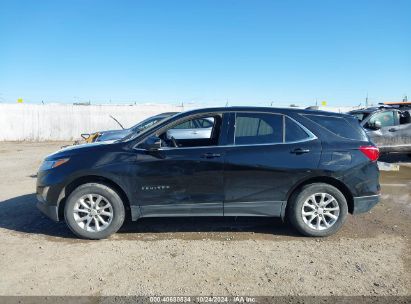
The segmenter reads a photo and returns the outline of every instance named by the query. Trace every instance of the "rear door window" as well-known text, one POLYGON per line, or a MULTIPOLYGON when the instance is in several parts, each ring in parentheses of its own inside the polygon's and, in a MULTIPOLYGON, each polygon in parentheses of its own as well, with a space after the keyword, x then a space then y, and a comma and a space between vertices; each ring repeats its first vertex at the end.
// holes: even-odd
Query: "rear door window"
POLYGON ((260 144, 280 143, 283 142, 283 116, 278 114, 256 113, 236 113, 234 142, 237 145, 260 144))

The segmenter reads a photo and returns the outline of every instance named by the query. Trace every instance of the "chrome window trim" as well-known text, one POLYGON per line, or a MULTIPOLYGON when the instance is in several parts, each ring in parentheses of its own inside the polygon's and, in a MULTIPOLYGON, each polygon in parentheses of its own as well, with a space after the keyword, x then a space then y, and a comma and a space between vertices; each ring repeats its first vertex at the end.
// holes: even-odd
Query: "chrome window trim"
MULTIPOLYGON (((277 145, 292 144, 308 142, 319 138, 298 121, 291 117, 286 114, 276 112, 264 111, 239 111, 231 110, 222 112, 220 111, 212 112, 208 112, 201 114, 196 114, 191 117, 195 118, 197 116, 201 116, 209 114, 214 114, 235 113, 239 112, 250 113, 259 113, 270 114, 283 115, 283 123, 285 123, 285 117, 287 117, 295 123, 300 127, 307 133, 308 137, 305 139, 297 141, 293 141, 285 142, 285 135, 283 138, 283 142, 275 143, 251 144, 242 144, 238 145, 232 144, 228 145, 208 146, 184 147, 164 147, 157 150, 158 151, 164 151, 178 149, 195 149, 218 148, 246 147, 259 146, 268 146, 277 145)), ((147 151, 146 149, 138 148, 136 147, 144 141, 142 140, 135 145, 134 145, 133 149, 139 151, 147 151)), ((155 132, 151 135, 159 133, 155 132)), ((159 131, 166 128, 161 128, 159 131)), ((235 120, 234 122, 234 129, 235 127, 235 120)), ((283 133, 285 129, 283 126, 283 133)), ((234 137, 235 135, 235 128, 234 130, 234 137)), ((325 115, 318 115, 321 116, 327 116, 325 115)))
MULTIPOLYGON (((274 143, 254 144, 245 144, 235 145, 231 144, 229 145, 211 146, 207 146, 187 147, 166 147, 158 149, 157 151, 163 151, 172 150, 179 149, 177 150, 196 149, 217 148, 223 148, 244 147, 265 146, 272 146, 281 145, 292 144, 308 142, 317 139, 317 137, 313 138, 309 138, 299 141, 286 142, 274 143)), ((147 151, 147 150, 140 148, 133 148, 134 150, 143 151, 147 151)))

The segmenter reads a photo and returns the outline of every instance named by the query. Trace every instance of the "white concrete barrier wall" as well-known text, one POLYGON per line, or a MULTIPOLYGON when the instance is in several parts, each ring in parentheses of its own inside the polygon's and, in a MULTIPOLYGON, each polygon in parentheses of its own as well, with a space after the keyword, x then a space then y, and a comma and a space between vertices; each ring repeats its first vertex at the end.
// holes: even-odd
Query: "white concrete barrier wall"
MULTIPOLYGON (((190 108, 168 104, 142 105, 76 105, 54 104, 44 105, 22 104, 0 104, 0 141, 37 141, 70 140, 80 139, 80 133, 89 133, 103 130, 120 129, 119 125, 108 115, 115 117, 126 128, 130 127, 148 117, 165 112, 181 112, 190 108)), ((319 107, 320 110, 324 110, 338 112, 347 112, 355 107, 319 107)))
POLYGON ((79 139, 81 133, 88 133, 103 130, 120 129, 119 125, 108 116, 111 115, 117 119, 125 128, 129 127, 148 117, 165 112, 180 112, 187 109, 180 106, 163 104, 149 105, 92 105, 88 106, 55 104, 45 105, 15 104, 0 104, 0 141, 26 141, 71 140, 79 139))

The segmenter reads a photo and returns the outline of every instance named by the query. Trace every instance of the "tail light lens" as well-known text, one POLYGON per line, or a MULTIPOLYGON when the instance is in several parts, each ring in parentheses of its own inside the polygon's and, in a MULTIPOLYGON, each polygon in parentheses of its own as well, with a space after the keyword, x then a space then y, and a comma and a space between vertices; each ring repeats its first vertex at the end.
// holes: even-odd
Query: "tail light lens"
POLYGON ((378 160, 380 154, 378 148, 374 146, 361 146, 359 149, 360 151, 372 161, 374 162, 378 160))

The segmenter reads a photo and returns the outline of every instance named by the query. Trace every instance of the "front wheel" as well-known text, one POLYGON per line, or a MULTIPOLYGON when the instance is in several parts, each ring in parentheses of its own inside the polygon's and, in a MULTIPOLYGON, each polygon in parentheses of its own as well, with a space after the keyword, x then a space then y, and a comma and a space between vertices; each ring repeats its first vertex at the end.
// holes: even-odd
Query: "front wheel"
POLYGON ((335 233, 341 228, 345 221, 348 213, 348 209, 347 202, 343 194, 336 187, 323 183, 316 183, 303 186, 299 192, 292 196, 290 202, 290 206, 288 214, 291 224, 301 233, 307 236, 312 236, 317 237, 328 236, 335 233))
POLYGON ((69 196, 65 205, 64 212, 66 223, 73 233, 82 238, 91 239, 103 239, 118 231, 124 222, 125 214, 124 204, 118 194, 112 189, 106 185, 95 183, 87 183, 76 188, 69 196))

